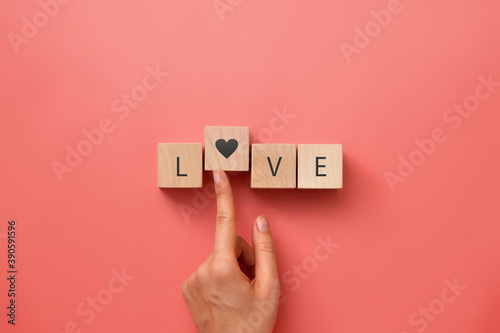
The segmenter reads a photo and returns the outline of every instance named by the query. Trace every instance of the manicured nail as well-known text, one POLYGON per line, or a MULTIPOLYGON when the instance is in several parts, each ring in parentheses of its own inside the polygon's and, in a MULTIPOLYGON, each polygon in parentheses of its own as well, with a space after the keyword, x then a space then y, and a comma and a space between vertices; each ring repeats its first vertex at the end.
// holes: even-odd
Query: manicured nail
POLYGON ((219 170, 213 170, 214 183, 215 182, 217 185, 220 182, 221 178, 219 170))
POLYGON ((267 220, 264 216, 263 217, 262 215, 257 218, 257 226, 259 230, 259 231, 264 232, 268 232, 269 230, 269 224, 267 220))

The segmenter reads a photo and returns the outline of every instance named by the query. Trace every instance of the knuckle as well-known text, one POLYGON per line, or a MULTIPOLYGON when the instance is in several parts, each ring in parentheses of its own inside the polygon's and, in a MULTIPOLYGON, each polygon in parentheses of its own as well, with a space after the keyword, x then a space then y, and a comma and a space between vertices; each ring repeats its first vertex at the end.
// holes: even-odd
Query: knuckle
POLYGON ((211 280, 217 283, 222 282, 224 282, 231 278, 232 274, 232 272, 230 268, 225 262, 221 261, 214 261, 214 263, 210 266, 209 273, 211 280))
POLYGON ((272 300, 277 304, 279 300, 281 295, 281 287, 278 276, 272 276, 263 282, 263 292, 265 296, 266 297, 272 300))
POLYGON ((259 241, 254 245, 257 251, 264 252, 272 254, 275 254, 275 250, 274 243, 271 241, 259 241))
POLYGON ((278 275, 272 274, 270 275, 269 275, 265 281, 265 283, 269 288, 271 290, 280 291, 281 289, 281 287, 278 275))
POLYGON ((217 200, 225 202, 227 202, 231 197, 229 193, 226 189, 219 189, 219 190, 216 194, 217 200))
POLYGON ((183 295, 187 298, 189 298, 190 294, 190 280, 189 278, 185 280, 182 286, 182 291, 183 295))
POLYGON ((230 222, 231 220, 231 216, 226 212, 219 212, 216 218, 216 223, 220 225, 226 224, 230 222))
POLYGON ((210 279, 210 274, 209 270, 205 267, 199 267, 199 269, 195 272, 193 276, 193 280, 200 285, 204 285, 208 283, 210 279))

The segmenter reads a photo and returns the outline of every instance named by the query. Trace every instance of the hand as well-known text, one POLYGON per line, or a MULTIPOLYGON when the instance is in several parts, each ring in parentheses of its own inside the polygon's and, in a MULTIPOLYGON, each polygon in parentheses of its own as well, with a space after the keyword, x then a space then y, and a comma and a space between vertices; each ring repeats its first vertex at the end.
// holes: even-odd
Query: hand
POLYGON ((237 235, 237 225, 232 190, 227 176, 223 170, 214 170, 215 189, 217 197, 217 210, 215 240, 214 250, 208 258, 184 283, 182 287, 184 299, 200 333, 268 333, 272 332, 276 319, 280 290, 276 261, 274 245, 267 220, 264 216, 260 216, 254 221, 252 236, 254 249, 242 238, 237 235))

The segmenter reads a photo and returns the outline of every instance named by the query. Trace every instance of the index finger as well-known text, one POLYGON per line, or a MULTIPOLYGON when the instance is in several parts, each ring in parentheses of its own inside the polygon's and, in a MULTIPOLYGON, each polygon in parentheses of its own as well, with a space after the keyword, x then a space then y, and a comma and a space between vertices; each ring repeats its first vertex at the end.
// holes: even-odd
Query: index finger
POLYGON ((237 238, 237 226, 235 212, 234 201, 231 187, 227 176, 223 170, 214 170, 213 173, 214 177, 215 189, 217 200, 217 211, 215 237, 215 241, 214 252, 221 254, 231 254, 234 256, 237 238))

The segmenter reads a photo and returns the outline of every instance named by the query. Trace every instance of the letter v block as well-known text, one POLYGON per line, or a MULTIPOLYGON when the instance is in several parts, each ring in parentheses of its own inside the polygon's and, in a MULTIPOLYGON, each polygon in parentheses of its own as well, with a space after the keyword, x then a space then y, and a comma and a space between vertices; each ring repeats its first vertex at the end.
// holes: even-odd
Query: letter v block
POLYGON ((296 148, 295 144, 252 144, 252 151, 251 184, 251 188, 296 188, 296 148))
POLYGON ((202 188, 203 158, 202 143, 160 143, 158 146, 158 186, 161 188, 202 188))
POLYGON ((298 188, 305 189, 317 189, 321 188, 328 189, 337 189, 342 188, 343 184, 342 169, 343 171, 342 145, 338 144, 298 144, 298 188))
POLYGON ((213 170, 220 169, 230 171, 249 171, 249 127, 227 127, 207 126, 205 129, 205 170, 213 170))

